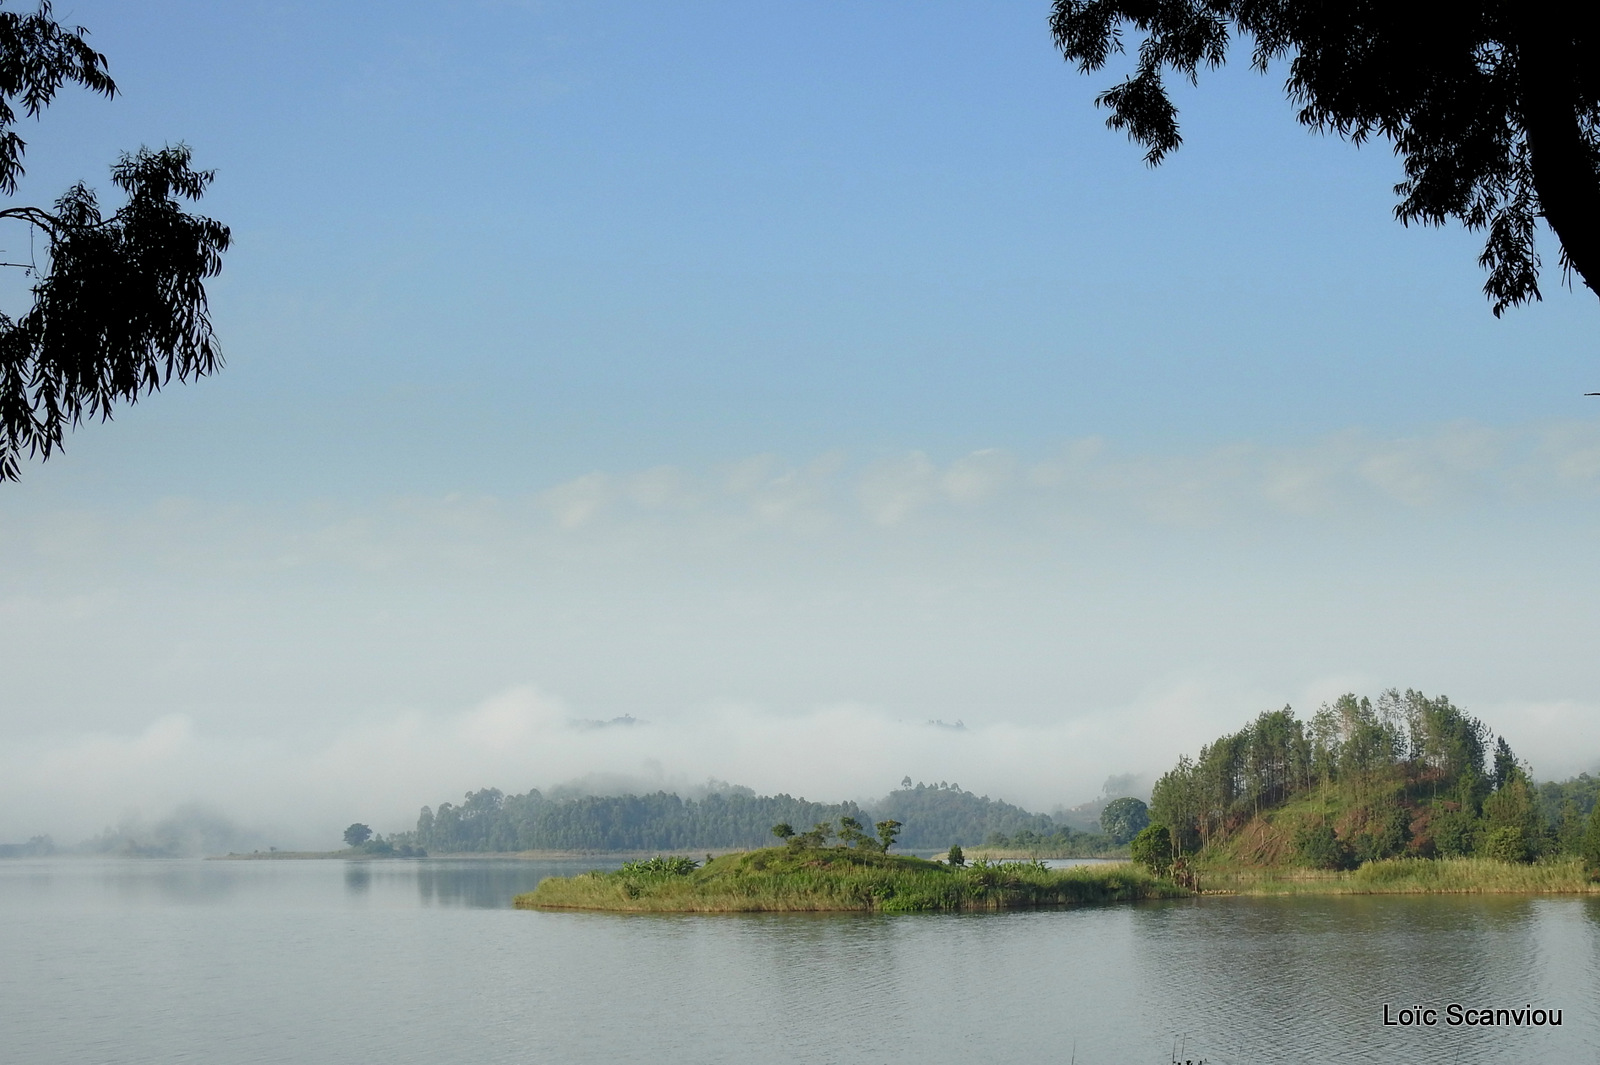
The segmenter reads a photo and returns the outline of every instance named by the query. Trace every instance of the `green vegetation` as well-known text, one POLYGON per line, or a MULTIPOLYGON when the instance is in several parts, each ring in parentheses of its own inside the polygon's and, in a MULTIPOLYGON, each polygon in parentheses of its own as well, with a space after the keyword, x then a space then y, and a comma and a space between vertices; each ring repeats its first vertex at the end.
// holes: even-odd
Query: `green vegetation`
MULTIPOLYGON (((9 291, 14 300, 26 287, 31 297, 19 317, 0 315, 0 482, 18 479, 23 456, 47 459, 62 446, 65 433, 87 420, 108 420, 116 403, 131 404, 171 383, 207 376, 222 366, 208 311, 204 280, 217 275, 231 239, 228 228, 211 219, 186 213, 180 200, 198 201, 213 180, 213 172, 192 170, 190 148, 182 144, 124 154, 111 169, 112 183, 127 197, 123 206, 105 215, 95 193, 81 182, 66 190, 48 207, 13 204, 0 208, 0 218, 27 226, 29 257, 3 265, 26 270, 9 291)), ((0 11, 0 196, 17 193, 27 144, 14 128, 23 116, 37 119, 63 87, 73 84, 111 99, 118 92, 105 60, 87 41, 85 29, 55 22, 49 1, 42 0, 35 12, 0 11)))
POLYGON ((1061 826, 1046 834, 1025 829, 1011 835, 1000 832, 992 832, 985 838, 980 853, 989 857, 1064 858, 1076 857, 1125 858, 1129 855, 1125 846, 1119 846, 1104 834, 1078 831, 1066 826, 1061 826))
POLYGON ((380 835, 375 836, 369 826, 361 823, 353 823, 343 832, 343 838, 349 849, 336 855, 342 857, 360 856, 375 857, 421 858, 427 856, 426 851, 406 839, 397 843, 394 839, 386 840, 380 835))
POLYGON ((1325 894, 1415 894, 1600 893, 1600 884, 1593 880, 1580 858, 1564 857, 1532 863, 1508 863, 1485 858, 1394 858, 1369 862, 1352 871, 1334 871, 1239 869, 1208 872, 1203 881, 1207 892, 1252 895, 1325 894))
POLYGON ((932 853, 956 844, 968 847, 985 846, 1039 857, 1102 856, 1124 853, 1106 835, 1076 831, 1047 816, 966 791, 954 784, 914 784, 907 777, 899 788, 866 809, 854 802, 825 804, 785 795, 759 796, 749 788, 726 786, 696 800, 662 792, 647 795, 548 797, 535 790, 512 796, 492 788, 468 793, 464 803, 422 809, 415 831, 390 834, 391 845, 418 847, 434 853, 511 852, 530 850, 672 852, 753 848, 770 841, 775 823, 793 833, 795 824, 838 823, 844 832, 866 833, 870 823, 882 844, 887 830, 891 847, 932 853))
POLYGON ((1169 875, 1173 860, 1173 851, 1170 832, 1165 824, 1156 823, 1149 825, 1134 837, 1130 845, 1132 861, 1159 876, 1169 875))
POLYGON ((960 867, 885 852, 876 845, 817 847, 792 843, 783 846, 721 856, 702 866, 690 859, 660 858, 631 863, 614 872, 542 880, 532 893, 516 896, 516 907, 644 912, 812 912, 833 911, 922 912, 1058 907, 1177 897, 1188 893, 1127 863, 1053 871, 1036 862, 976 862, 960 867))
POLYGON ((1100 822, 1103 831, 1116 845, 1127 844, 1150 824, 1148 805, 1136 798, 1124 797, 1111 800, 1102 810, 1100 822))
POLYGON ((1560 241, 1559 262, 1600 295, 1600 163, 1595 116, 1600 107, 1600 79, 1594 78, 1595 20, 1546 16, 1543 8, 1469 0, 1448 5, 1306 3, 1302 0, 1208 0, 1204 3, 1149 3, 1142 0, 1054 0, 1050 28, 1064 59, 1081 71, 1099 71, 1110 61, 1136 55, 1133 73, 1095 98, 1111 111, 1106 123, 1146 148, 1145 160, 1154 166, 1181 144, 1176 107, 1165 80, 1168 72, 1197 85, 1200 72, 1245 57, 1262 73, 1275 61, 1287 61, 1286 90, 1301 124, 1359 143, 1389 138, 1406 172, 1394 213, 1401 222, 1442 225, 1451 217, 1487 237, 1478 263, 1489 272, 1484 288, 1497 317, 1509 306, 1540 298, 1536 231, 1541 220, 1560 241))
POLYGON ((1152 789, 1151 826, 1133 840, 1133 857, 1145 868, 1160 873, 1170 869, 1177 882, 1252 892, 1584 891, 1600 867, 1600 814, 1596 814, 1596 782, 1588 778, 1536 787, 1503 736, 1491 744, 1489 729, 1442 698, 1389 690, 1374 700, 1346 695, 1302 723, 1288 706, 1204 747, 1196 760, 1185 756, 1152 789))

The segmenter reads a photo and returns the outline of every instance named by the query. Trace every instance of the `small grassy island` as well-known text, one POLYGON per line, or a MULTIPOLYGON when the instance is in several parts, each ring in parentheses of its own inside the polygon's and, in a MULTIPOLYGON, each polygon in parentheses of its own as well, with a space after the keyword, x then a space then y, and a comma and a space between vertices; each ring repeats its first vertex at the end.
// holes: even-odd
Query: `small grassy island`
POLYGON ((1063 907, 1186 896, 1190 892, 1128 863, 1121 863, 1054 870, 1034 861, 988 862, 955 865, 887 852, 871 844, 821 847, 789 844, 784 846, 724 855, 701 865, 691 859, 664 857, 628 863, 616 871, 542 880, 533 892, 516 896, 517 908, 598 910, 634 912, 941 912, 1063 907))

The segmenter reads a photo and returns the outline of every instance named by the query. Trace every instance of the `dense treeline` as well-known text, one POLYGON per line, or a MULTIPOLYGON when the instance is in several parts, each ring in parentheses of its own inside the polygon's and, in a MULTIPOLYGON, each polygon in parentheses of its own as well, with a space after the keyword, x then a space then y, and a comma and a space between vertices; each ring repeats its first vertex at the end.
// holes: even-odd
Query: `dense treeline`
POLYGON ((782 821, 805 825, 863 814, 855 803, 822 804, 785 795, 763 796, 738 788, 688 800, 666 792, 640 795, 546 798, 536 788, 522 795, 505 795, 500 789, 488 788, 466 794, 463 804, 442 803, 436 811, 423 807, 412 839, 403 840, 433 852, 505 852, 529 850, 627 851, 745 848, 769 843, 772 824, 782 821))
POLYGON ((1174 855, 1210 852, 1267 864, 1289 861, 1325 868, 1349 867, 1364 861, 1406 855, 1423 857, 1476 855, 1523 862, 1563 852, 1578 853, 1600 783, 1586 777, 1536 788, 1503 736, 1492 744, 1489 728, 1442 697, 1431 699, 1416 691, 1385 690, 1375 701, 1347 694, 1303 722, 1289 709, 1263 713, 1247 727, 1203 747, 1197 759, 1185 756, 1153 788, 1150 816, 1167 831, 1174 855))
POLYGON ((1099 853, 1114 846, 1105 836, 1073 829, 1048 815, 1033 813, 1012 804, 962 790, 958 784, 914 784, 906 777, 899 788, 871 807, 873 818, 893 818, 905 826, 900 842, 907 848, 919 850, 943 849, 953 844, 968 847, 980 844, 996 848, 1054 853, 1099 853))
POLYGON ((952 844, 1103 849, 1110 843, 1102 836, 1074 831, 1049 817, 948 784, 913 784, 908 777, 900 788, 865 809, 855 802, 819 803, 783 794, 763 797, 744 787, 733 787, 690 800, 671 793, 571 798, 545 797, 538 789, 512 796, 492 787, 469 793, 461 804, 443 803, 436 810, 424 806, 414 831, 391 834, 388 842, 422 848, 431 853, 504 852, 531 850, 624 851, 687 851, 761 847, 771 842, 771 826, 781 822, 801 827, 851 816, 868 824, 889 818, 904 825, 899 845, 910 850, 943 850, 952 844))

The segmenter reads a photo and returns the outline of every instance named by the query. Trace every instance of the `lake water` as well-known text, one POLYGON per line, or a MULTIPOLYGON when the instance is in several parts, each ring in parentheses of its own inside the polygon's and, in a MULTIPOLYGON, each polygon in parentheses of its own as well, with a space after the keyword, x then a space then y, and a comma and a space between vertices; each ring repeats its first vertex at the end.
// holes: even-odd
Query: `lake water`
POLYGON ((1187 1033, 1188 1056, 1214 1063, 1588 1063, 1600 1060, 1600 900, 1569 898, 1382 897, 1263 900, 1218 898, 1098 909, 977 915, 659 916, 518 912, 508 900, 544 877, 596 864, 487 861, 138 861, 52 859, 0 861, 0 1060, 13 1065, 324 1063, 388 1065, 596 1063, 908 1063, 948 1065, 1009 1061, 1141 1065, 1169 1063, 1173 1039, 1187 1033), (1562 1008, 1564 1025, 1546 1029, 1384 1028, 1383 1004, 1562 1008))

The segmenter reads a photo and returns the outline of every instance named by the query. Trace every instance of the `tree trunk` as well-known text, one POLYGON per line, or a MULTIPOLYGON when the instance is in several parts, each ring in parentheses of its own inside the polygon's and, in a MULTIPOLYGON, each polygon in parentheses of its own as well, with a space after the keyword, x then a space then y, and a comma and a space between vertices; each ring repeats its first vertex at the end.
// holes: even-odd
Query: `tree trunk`
POLYGON ((1580 58, 1569 19, 1551 13, 1547 4, 1530 4, 1522 25, 1519 45, 1522 109, 1535 187, 1545 220, 1561 242, 1567 261, 1591 290, 1600 296, 1600 176, 1596 172, 1593 152, 1585 137, 1578 115, 1579 96, 1573 77, 1580 58))

